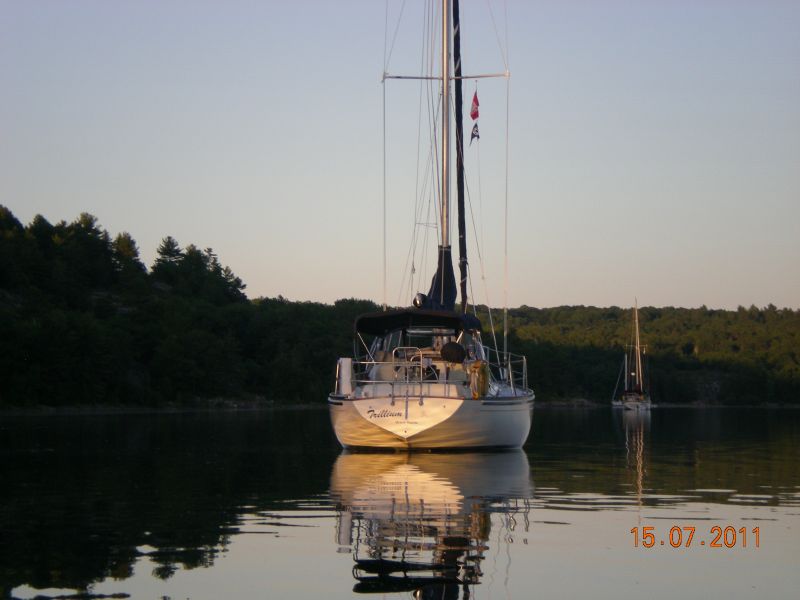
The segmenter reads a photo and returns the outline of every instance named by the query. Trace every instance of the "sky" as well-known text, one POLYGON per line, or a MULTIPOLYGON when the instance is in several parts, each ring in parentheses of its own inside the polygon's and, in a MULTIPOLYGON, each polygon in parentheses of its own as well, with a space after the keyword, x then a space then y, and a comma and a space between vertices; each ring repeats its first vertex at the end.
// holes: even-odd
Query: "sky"
MULTIPOLYGON (((419 74, 422 0, 254 1, 0 0, 0 199, 24 224, 40 213, 53 223, 90 212, 109 233, 130 232, 149 266, 163 236, 211 249, 246 282, 248 295, 329 302, 348 297, 383 299, 382 77, 388 25, 392 74, 419 74)), ((506 48, 511 78, 465 82, 467 101, 477 88, 481 105, 481 141, 466 150, 470 201, 477 223, 470 225, 471 265, 477 301, 503 304, 506 101, 508 89, 508 305, 632 305, 732 308, 749 305, 800 308, 800 2, 784 0, 616 0, 530 1, 463 0, 464 72, 470 74, 503 71, 506 48), (473 245, 479 239, 484 277, 473 245)), ((401 285, 414 222, 420 85, 392 80, 386 84, 388 303, 405 306, 411 299, 401 285)), ((419 291, 426 291, 429 266, 418 265, 419 291)))

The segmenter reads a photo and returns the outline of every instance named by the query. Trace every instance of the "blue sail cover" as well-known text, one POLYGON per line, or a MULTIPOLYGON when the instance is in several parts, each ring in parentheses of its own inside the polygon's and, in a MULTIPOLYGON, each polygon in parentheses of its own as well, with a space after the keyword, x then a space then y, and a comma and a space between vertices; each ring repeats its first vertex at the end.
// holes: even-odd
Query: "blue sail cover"
POLYGON ((452 329, 457 332, 464 331, 481 331, 481 324, 475 315, 415 308, 408 308, 381 312, 362 314, 355 319, 355 332, 371 335, 385 335, 390 332, 402 329, 419 328, 435 328, 452 329))
POLYGON ((453 268, 451 250, 449 246, 438 246, 438 253, 437 270, 432 280, 430 288, 422 308, 433 310, 453 311, 455 308, 455 303, 457 295, 456 281, 453 268))

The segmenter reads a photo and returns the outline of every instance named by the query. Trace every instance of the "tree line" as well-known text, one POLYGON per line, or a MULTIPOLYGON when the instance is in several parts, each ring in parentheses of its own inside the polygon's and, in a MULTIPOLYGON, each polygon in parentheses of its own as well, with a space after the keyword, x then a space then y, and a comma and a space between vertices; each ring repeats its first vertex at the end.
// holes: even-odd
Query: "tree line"
MULTIPOLYGON (((752 404, 800 402, 800 311, 770 305, 766 307, 741 307, 732 311, 706 308, 644 307, 639 309, 641 341, 645 346, 645 376, 653 401, 659 403, 697 403, 752 404)), ((581 397, 597 401, 609 401, 620 374, 624 349, 632 343, 632 308, 572 306, 538 309, 524 306, 510 311, 510 329, 513 347, 527 356, 529 364, 529 378, 551 397, 581 397)))
MULTIPOLYGON (((209 248, 182 246, 171 236, 164 237, 151 267, 144 266, 135 240, 126 231, 113 237, 85 212, 72 222, 51 223, 39 214, 26 226, 0 204, 0 406, 61 406, 103 404, 155 406, 192 403, 217 398, 284 403, 322 401, 332 386, 336 358, 352 351, 352 325, 355 315, 379 309, 369 300, 343 299, 334 303, 292 302, 280 297, 247 299, 244 282, 209 248)), ((640 308, 642 339, 648 345, 652 397, 658 402, 794 402, 800 399, 800 311, 770 307, 733 310, 640 308)), ((608 402, 618 373, 623 348, 630 338, 630 309, 575 306, 539 309, 524 306, 510 311, 510 349, 528 356, 529 379, 540 400, 579 398, 608 402)), ((478 307, 486 325, 486 307, 478 307)))

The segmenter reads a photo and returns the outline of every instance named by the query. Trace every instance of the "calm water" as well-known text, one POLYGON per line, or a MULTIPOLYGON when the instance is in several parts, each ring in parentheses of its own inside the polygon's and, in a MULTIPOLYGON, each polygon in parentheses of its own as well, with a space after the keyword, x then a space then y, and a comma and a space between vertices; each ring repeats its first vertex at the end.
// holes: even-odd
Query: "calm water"
POLYGON ((535 409, 533 433, 524 452, 478 454, 349 454, 339 451, 323 410, 140 415, 0 417, 0 597, 28 598, 61 596, 154 598, 351 598, 371 593, 380 598, 797 598, 800 576, 800 411, 656 409, 640 419, 611 409, 535 409))

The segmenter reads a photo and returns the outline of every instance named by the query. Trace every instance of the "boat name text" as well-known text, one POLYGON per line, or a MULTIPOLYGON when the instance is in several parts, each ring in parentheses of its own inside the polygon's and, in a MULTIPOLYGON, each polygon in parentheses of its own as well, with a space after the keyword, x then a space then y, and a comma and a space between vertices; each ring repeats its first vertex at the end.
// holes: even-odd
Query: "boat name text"
POLYGON ((382 418, 393 417, 402 417, 404 413, 397 411, 392 411, 384 408, 378 411, 371 408, 366 411, 370 419, 382 418))

